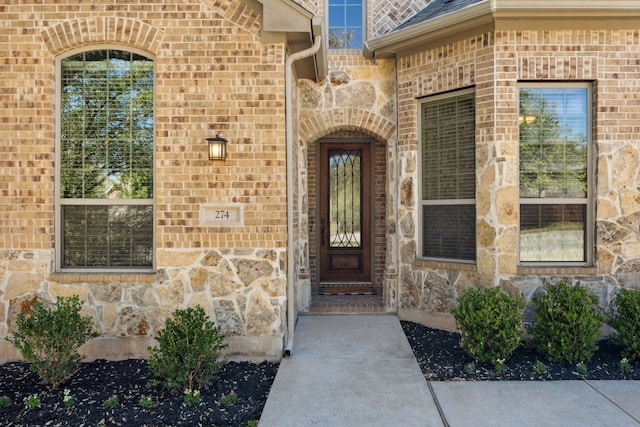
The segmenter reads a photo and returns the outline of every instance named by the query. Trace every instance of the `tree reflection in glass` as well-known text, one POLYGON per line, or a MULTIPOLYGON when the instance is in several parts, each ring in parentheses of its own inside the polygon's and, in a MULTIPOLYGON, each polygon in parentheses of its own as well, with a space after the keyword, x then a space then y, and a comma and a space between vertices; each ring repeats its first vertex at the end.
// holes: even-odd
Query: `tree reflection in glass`
POLYGON ((520 93, 520 152, 520 261, 578 262, 585 261, 585 231, 587 202, 588 144, 588 89, 584 87, 540 87, 536 88, 521 88, 520 93))

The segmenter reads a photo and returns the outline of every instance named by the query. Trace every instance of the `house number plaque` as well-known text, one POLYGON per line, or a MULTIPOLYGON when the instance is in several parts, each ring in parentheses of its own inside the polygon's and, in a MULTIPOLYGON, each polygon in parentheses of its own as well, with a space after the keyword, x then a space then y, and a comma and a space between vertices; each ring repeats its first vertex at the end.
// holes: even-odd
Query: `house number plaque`
POLYGON ((238 226, 243 225, 243 210, 241 204, 208 204, 200 206, 200 224, 203 226, 238 226))

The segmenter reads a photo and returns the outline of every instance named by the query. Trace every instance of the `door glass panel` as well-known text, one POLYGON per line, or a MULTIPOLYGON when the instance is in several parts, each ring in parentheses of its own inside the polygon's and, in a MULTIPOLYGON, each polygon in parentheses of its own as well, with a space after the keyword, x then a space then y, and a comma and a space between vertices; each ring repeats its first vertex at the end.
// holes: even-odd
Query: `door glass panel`
POLYGON ((362 187, 361 170, 362 154, 361 150, 330 150, 328 155, 329 169, 329 246, 333 248, 361 248, 361 221, 362 187))

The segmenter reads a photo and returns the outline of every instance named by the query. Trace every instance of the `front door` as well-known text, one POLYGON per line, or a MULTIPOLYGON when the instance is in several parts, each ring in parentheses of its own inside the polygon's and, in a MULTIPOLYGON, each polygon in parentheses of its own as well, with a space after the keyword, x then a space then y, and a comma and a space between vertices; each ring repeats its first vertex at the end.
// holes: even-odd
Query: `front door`
POLYGON ((352 282, 371 283, 371 218, 372 214, 371 197, 371 151, 369 142, 346 143, 332 142, 322 142, 320 146, 320 202, 319 240, 320 244, 320 283, 340 282, 352 282))

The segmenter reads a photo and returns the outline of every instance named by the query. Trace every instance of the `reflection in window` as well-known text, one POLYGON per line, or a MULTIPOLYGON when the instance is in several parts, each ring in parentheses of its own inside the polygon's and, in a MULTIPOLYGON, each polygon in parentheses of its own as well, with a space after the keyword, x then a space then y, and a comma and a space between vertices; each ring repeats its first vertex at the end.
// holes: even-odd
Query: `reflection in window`
POLYGON ((474 261, 476 256, 475 161, 475 93, 469 90, 427 100, 421 104, 421 147, 422 231, 422 257, 474 261))
POLYGON ((531 205, 521 204, 521 213, 520 256, 521 260, 547 262, 573 261, 585 259, 585 236, 586 205, 582 204, 572 205, 553 205, 535 204, 531 205))
POLYGON ((334 49, 360 49, 363 45, 363 0, 329 0, 329 10, 328 14, 329 24, 328 47, 334 49))
POLYGON ((153 84, 154 78, 153 61, 141 55, 119 50, 98 50, 78 54, 61 60, 60 125, 61 131, 59 177, 61 244, 61 268, 104 268, 151 267, 153 244, 153 84))
POLYGON ((585 85, 564 87, 547 85, 520 88, 520 153, 520 260, 524 262, 586 262, 588 258, 587 248, 589 130, 589 90, 585 85))

